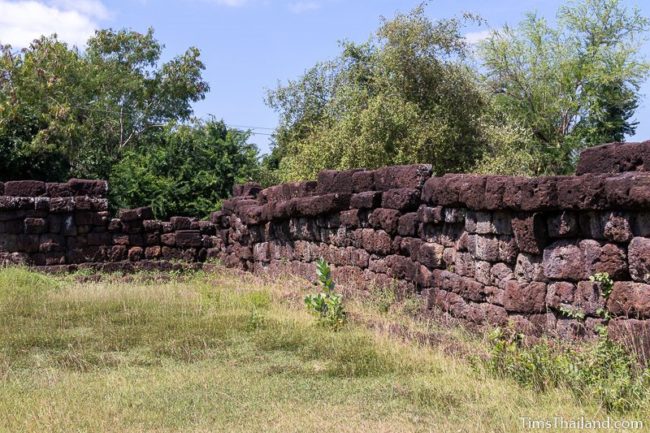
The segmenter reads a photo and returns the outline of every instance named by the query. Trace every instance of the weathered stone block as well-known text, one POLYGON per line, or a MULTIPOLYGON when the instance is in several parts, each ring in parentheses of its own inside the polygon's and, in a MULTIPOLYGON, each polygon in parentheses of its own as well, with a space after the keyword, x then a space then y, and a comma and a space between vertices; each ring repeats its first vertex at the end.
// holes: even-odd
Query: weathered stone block
POLYGON ((477 259, 491 262, 495 262, 499 261, 500 255, 500 248, 499 241, 495 236, 474 235, 470 235, 469 238, 468 248, 471 254, 477 259))
POLYGON ((39 247, 39 251, 43 253, 56 252, 64 251, 65 247, 65 241, 64 237, 59 235, 53 234, 41 234, 39 240, 40 244, 39 247))
POLYGON ((302 216, 316 216, 320 214, 331 213, 338 212, 342 210, 348 209, 351 197, 351 194, 341 193, 336 193, 334 194, 327 194, 319 196, 309 197, 304 197, 295 199, 297 213, 302 216))
POLYGON ((534 214, 520 214, 514 217, 511 222, 515 240, 518 248, 522 252, 532 254, 541 254, 547 242, 547 238, 546 225, 544 219, 540 213, 534 214))
POLYGON ((584 240, 579 242, 579 246, 583 254, 585 262, 587 276, 593 275, 597 273, 608 273, 612 279, 626 279, 628 274, 626 251, 621 246, 614 244, 603 244, 593 240, 584 240))
POLYGON ((420 193, 418 189, 412 188, 401 188, 397 189, 393 189, 383 192, 382 197, 382 208, 395 209, 402 211, 414 210, 419 206, 420 198, 420 193))
POLYGON ((179 247, 198 247, 202 246, 202 238, 201 234, 199 230, 177 230, 175 234, 176 234, 176 245, 179 247))
POLYGON ((442 245, 433 243, 422 243, 419 248, 416 259, 422 264, 430 268, 437 268, 442 266, 442 262, 443 254, 445 248, 442 245))
POLYGON ((60 197, 58 198, 51 198, 49 206, 50 212, 55 213, 62 213, 71 212, 75 210, 75 205, 74 198, 70 197, 60 197))
POLYGON ((161 243, 165 246, 170 247, 174 247, 176 244, 176 233, 165 233, 161 235, 161 243))
POLYGON ((397 230, 401 214, 398 210, 392 209, 379 208, 374 210, 369 216, 368 221, 370 225, 376 228, 380 228, 384 230, 388 233, 394 234, 397 230))
POLYGON ((577 288, 574 294, 574 298, 573 305, 589 316, 593 316, 596 315, 597 311, 605 306, 605 301, 602 295, 599 283, 588 281, 582 281, 578 283, 577 288))
POLYGON ((362 192, 352 195, 350 201, 350 208, 369 209, 379 207, 381 203, 382 196, 381 192, 371 191, 362 192))
POLYGON ((461 276, 474 277, 475 267, 475 259, 471 253, 457 252, 454 257, 453 272, 461 276))
POLYGON ((585 259, 582 252, 578 246, 573 243, 566 241, 558 241, 543 250, 543 265, 544 273, 547 278, 562 280, 577 281, 583 280, 587 277, 586 272, 585 259))
POLYGON ((144 256, 144 252, 142 248, 137 246, 129 249, 127 255, 129 260, 132 261, 137 261, 141 260, 144 256))
POLYGON ((40 234, 45 232, 47 227, 47 223, 45 219, 41 218, 26 218, 24 221, 24 232, 27 234, 40 234))
POLYGON ((614 315, 640 319, 645 319, 650 318, 650 285, 633 282, 615 282, 613 288, 612 292, 607 301, 607 310, 614 315))
POLYGON ((492 266, 490 272, 491 280, 490 285, 496 286, 500 289, 505 289, 505 285, 507 281, 514 280, 515 276, 512 267, 504 263, 497 263, 492 266))
POLYGON ((516 281, 507 281, 504 296, 504 306, 506 310, 510 312, 531 314, 532 313, 540 313, 545 312, 546 308, 545 302, 546 296, 546 284, 541 282, 523 283, 516 281))
POLYGON ((542 264, 542 256, 535 256, 521 252, 517 257, 514 274, 518 281, 523 282, 542 281, 546 281, 546 278, 544 274, 544 268, 542 264))
POLYGON ((160 257, 162 253, 162 249, 161 246, 149 246, 145 248, 144 253, 146 259, 156 259, 160 257))
POLYGON ((398 279, 410 281, 415 281, 417 273, 418 265, 409 258, 398 255, 391 255, 386 257, 386 263, 389 270, 389 275, 398 279))
POLYGON ((650 283, 650 239, 642 237, 633 238, 628 247, 629 272, 631 277, 634 281, 650 283))
POLYGON ((93 197, 106 197, 108 192, 108 183, 104 180, 71 179, 67 183, 69 188, 73 195, 78 196, 85 195, 93 197))
POLYGON ((433 207, 429 207, 425 205, 421 205, 418 209, 418 220, 426 224, 436 224, 444 221, 443 209, 441 206, 433 207))
POLYGON ((421 239, 408 237, 402 238, 400 236, 396 236, 393 242, 395 244, 399 244, 399 247, 393 247, 394 252, 395 251, 399 250, 401 254, 411 257, 413 260, 417 260, 420 247, 425 243, 421 239))
POLYGON ((650 171, 650 142, 630 143, 626 143, 616 142, 588 148, 582 151, 579 158, 576 172, 577 176, 589 173, 617 173, 629 171, 650 171))
POLYGON ((418 220, 418 216, 416 212, 413 212, 402 215, 399 219, 397 232, 401 236, 414 236, 417 234, 417 230, 419 222, 418 220))
POLYGON ((379 254, 386 255, 390 253, 392 249, 392 243, 391 238, 386 232, 381 230, 377 231, 370 229, 362 229, 362 245, 365 250, 372 254, 379 254))
POLYGON ((574 295, 576 291, 576 287, 574 284, 567 282, 557 282, 548 285, 548 289, 546 299, 546 304, 551 308, 559 309, 561 305, 569 305, 574 303, 574 295))
POLYGON ((547 223, 547 228, 549 237, 554 238, 566 238, 575 237, 578 233, 579 230, 577 218, 574 212, 565 211, 558 214, 556 214, 548 218, 547 223))
POLYGON ((25 180, 21 181, 9 181, 4 183, 4 193, 6 196, 23 197, 34 197, 43 195, 46 192, 45 183, 41 181, 29 180, 25 180))
POLYGON ((354 192, 359 192, 370 191, 374 190, 374 171, 368 170, 361 170, 353 173, 352 177, 352 181, 353 187, 354 192))
POLYGON ((504 195, 506 191, 506 186, 511 180, 511 178, 507 176, 486 176, 485 193, 484 203, 486 210, 496 210, 505 208, 504 195))
POLYGON ((632 237, 632 232, 628 216, 622 215, 618 213, 610 213, 604 227, 604 238, 613 242, 623 243, 629 241, 632 237))
POLYGON ((415 165, 391 166, 378 169, 374 171, 374 186, 379 191, 386 191, 390 189, 401 188, 422 188, 426 180, 431 176, 432 170, 431 165, 423 164, 417 164, 415 165))
POLYGON ((172 230, 176 231, 179 230, 189 230, 191 226, 191 219, 187 217, 177 216, 175 216, 170 218, 170 222, 172 226, 172 230))
POLYGON ((321 194, 340 193, 352 193, 354 190, 353 174, 361 170, 359 169, 352 169, 350 170, 341 171, 331 170, 324 170, 319 172, 316 190, 316 194, 323 195, 321 194))

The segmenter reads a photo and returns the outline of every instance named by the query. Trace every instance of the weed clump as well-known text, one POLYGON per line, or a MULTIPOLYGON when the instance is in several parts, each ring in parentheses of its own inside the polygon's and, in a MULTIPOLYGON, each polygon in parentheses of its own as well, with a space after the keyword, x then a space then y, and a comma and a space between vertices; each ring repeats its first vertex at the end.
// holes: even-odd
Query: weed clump
POLYGON ((489 335, 490 347, 490 355, 485 362, 488 370, 498 377, 513 379, 521 385, 537 391, 545 391, 551 388, 565 388, 571 391, 577 399, 588 397, 593 399, 609 412, 621 413, 637 409, 646 402, 650 394, 650 368, 641 366, 633 355, 629 353, 620 345, 608 338, 606 328, 600 328, 598 339, 595 344, 578 348, 554 345, 547 340, 542 340, 538 343, 530 346, 524 345, 524 337, 520 334, 508 332, 498 328, 489 335))

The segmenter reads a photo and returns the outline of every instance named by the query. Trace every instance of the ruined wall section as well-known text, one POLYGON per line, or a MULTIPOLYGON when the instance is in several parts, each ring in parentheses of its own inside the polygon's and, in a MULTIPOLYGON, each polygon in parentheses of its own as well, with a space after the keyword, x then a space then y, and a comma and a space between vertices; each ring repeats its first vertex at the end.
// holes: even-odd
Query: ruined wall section
POLYGON ((65 183, 48 183, 37 181, 13 181, 0 184, 0 264, 24 264, 37 267, 46 266, 51 270, 70 270, 84 264, 102 264, 101 268, 108 271, 131 270, 137 262, 139 269, 160 266, 162 261, 200 262, 219 253, 222 242, 213 223, 185 217, 172 217, 168 222, 154 220, 152 210, 147 207, 121 210, 115 219, 108 212, 107 183, 103 181, 73 179, 65 183))
POLYGON ((621 172, 617 169, 595 174, 604 159, 591 156, 595 166, 581 160, 584 175, 542 177, 538 178, 452 174, 433 178, 427 165, 388 167, 376 170, 323 171, 316 182, 289 183, 262 190, 253 185, 246 185, 214 215, 215 221, 227 221, 230 239, 221 255, 227 264, 259 272, 291 272, 313 277, 313 262, 321 257, 333 264, 336 278, 366 286, 395 284, 399 289, 420 292, 428 299, 430 308, 436 306, 455 317, 477 324, 513 325, 522 332, 534 335, 550 334, 566 338, 594 337, 598 325, 606 325, 605 314, 611 315, 610 334, 636 345, 650 347, 650 176, 639 163, 633 172, 621 172), (606 298, 601 284, 590 281, 589 277, 606 271, 614 281, 612 293, 606 298))
POLYGON ((156 222, 149 208, 121 210, 115 219, 108 214, 107 182, 74 179, 64 184, 23 181, 0 183, 0 262, 72 269, 89 264, 107 270, 148 269, 177 261, 198 263, 217 258, 228 266, 256 272, 291 272, 314 278, 314 261, 322 257, 333 265, 335 278, 362 288, 391 285, 402 291, 418 292, 427 299, 429 308, 437 307, 452 316, 475 324, 510 325, 527 334, 579 338, 594 336, 598 326, 608 324, 611 335, 650 352, 650 170, 650 142, 601 146, 585 151, 578 165, 578 175, 535 178, 454 174, 433 177, 428 165, 396 166, 374 170, 322 171, 315 182, 288 183, 263 189, 254 184, 236 186, 233 197, 208 222, 182 216, 156 222), (588 278, 606 271, 614 281, 611 294, 604 293, 606 287, 588 278))

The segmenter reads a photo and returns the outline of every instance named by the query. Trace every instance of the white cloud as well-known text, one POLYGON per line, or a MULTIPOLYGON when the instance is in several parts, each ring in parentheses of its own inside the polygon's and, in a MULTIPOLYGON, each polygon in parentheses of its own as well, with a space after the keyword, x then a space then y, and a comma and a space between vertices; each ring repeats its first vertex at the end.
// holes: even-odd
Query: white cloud
POLYGON ((0 42, 17 47, 25 47, 33 40, 43 35, 57 34, 60 40, 82 47, 98 26, 98 21, 109 19, 110 13, 100 0, 53 0, 49 1, 25 0, 16 1, 0 0, 0 42))
POLYGON ((50 5, 66 10, 77 11, 91 17, 99 19, 107 19, 111 16, 108 10, 99 0, 52 0, 50 5))
POLYGON ((315 10, 320 8, 320 4, 314 1, 300 1, 289 4, 289 10, 293 13, 299 14, 302 13, 315 10))
POLYGON ((464 37, 469 44, 476 44, 490 37, 492 33, 492 30, 483 30, 481 31, 465 33, 464 37))

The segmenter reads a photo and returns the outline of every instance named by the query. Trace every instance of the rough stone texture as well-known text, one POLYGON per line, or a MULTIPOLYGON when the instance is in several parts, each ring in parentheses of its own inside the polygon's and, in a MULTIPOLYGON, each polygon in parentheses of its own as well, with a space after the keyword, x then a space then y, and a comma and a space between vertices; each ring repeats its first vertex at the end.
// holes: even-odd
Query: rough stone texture
POLYGON ((569 212, 565 211, 554 215, 548 218, 547 223, 548 235, 552 238, 568 238, 575 237, 578 233, 578 224, 576 216, 574 212, 569 212))
POLYGON ((647 350, 650 313, 650 252, 650 173, 644 173, 649 144, 624 148, 623 153, 639 150, 638 164, 631 159, 619 160, 614 171, 608 161, 595 153, 584 158, 585 175, 535 178, 452 174, 432 178, 429 165, 387 167, 376 170, 323 171, 316 182, 294 182, 263 189, 252 183, 236 187, 232 198, 224 200, 222 210, 213 214, 208 222, 184 216, 158 222, 149 208, 123 209, 115 218, 108 214, 107 182, 75 179, 63 184, 26 181, 0 183, 0 264, 13 263, 71 269, 87 262, 102 269, 123 271, 151 268, 156 263, 219 260, 227 266, 274 275, 291 272, 314 280, 314 262, 321 257, 331 263, 337 282, 361 286, 392 285, 402 293, 422 290, 431 307, 437 306, 458 319, 479 324, 512 324, 519 331, 535 335, 547 333, 564 338, 592 338, 602 319, 597 310, 605 307, 616 318, 609 323, 614 335, 647 350), (588 281, 590 276, 606 271, 616 282, 606 305, 600 284, 588 281), (585 319, 580 322, 561 313, 566 308, 583 311, 585 319), (625 339, 628 330, 642 334, 625 339), (620 173, 631 166, 635 173, 620 173))
POLYGON ((525 283, 521 283, 517 281, 507 281, 504 296, 504 307, 508 312, 521 313, 540 313, 545 311, 546 307, 545 298, 546 300, 546 284, 541 282, 525 283))
POLYGON ((642 319, 650 318, 650 285, 633 282, 615 282, 613 288, 612 292, 608 300, 607 305, 608 309, 612 314, 617 315, 642 319))
POLYGON ((613 143, 592 147, 585 150, 581 153, 578 163, 576 174, 580 175, 588 173, 617 173, 635 171, 650 171, 650 146, 648 142, 640 143, 613 143))
POLYGON ((512 227, 518 248, 522 252, 533 254, 541 254, 547 241, 546 225, 544 220, 540 214, 534 214, 530 215, 524 214, 518 214, 512 221, 512 227))
POLYGON ((557 241, 545 249, 543 253, 543 267, 545 276, 551 279, 577 281, 582 280, 586 278, 585 261, 583 254, 578 245, 569 241, 557 241))
POLYGON ((631 278, 635 281, 650 283, 650 238, 637 237, 632 239, 629 245, 628 250, 629 271, 631 278))

